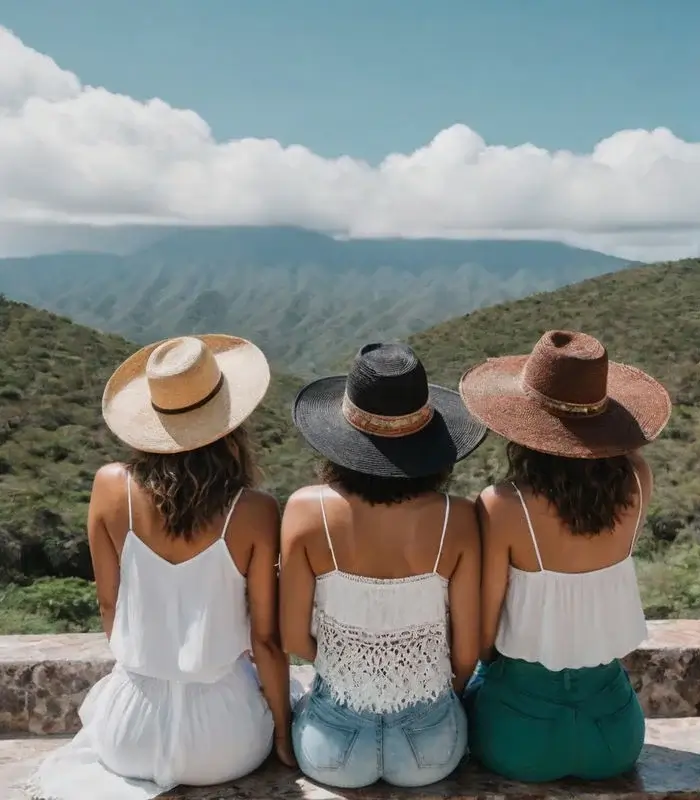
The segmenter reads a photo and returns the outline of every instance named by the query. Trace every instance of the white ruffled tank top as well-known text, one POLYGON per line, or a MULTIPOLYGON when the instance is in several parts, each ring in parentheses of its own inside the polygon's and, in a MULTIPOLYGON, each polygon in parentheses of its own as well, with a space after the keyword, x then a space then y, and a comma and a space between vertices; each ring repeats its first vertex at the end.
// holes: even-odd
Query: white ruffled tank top
POLYGON ((317 577, 312 625, 312 634, 317 642, 316 671, 325 683, 335 701, 355 710, 383 714, 399 711, 415 704, 437 699, 450 689, 452 676, 449 645, 448 581, 437 572, 442 552, 450 511, 449 495, 445 495, 445 512, 439 548, 432 572, 398 579, 375 579, 347 573, 339 569, 327 523, 322 490, 320 500, 326 536, 335 570, 317 577))
POLYGON ((509 583, 502 611, 495 645, 498 652, 507 657, 540 664, 552 671, 599 666, 625 656, 638 647, 647 637, 647 628, 632 555, 639 532, 643 504, 641 483, 635 471, 639 495, 639 508, 636 526, 627 556, 624 560, 604 568, 583 573, 564 573, 547 570, 543 564, 529 512, 523 496, 516 485, 512 484, 520 500, 531 537, 539 568, 536 572, 524 571, 510 565, 509 583))

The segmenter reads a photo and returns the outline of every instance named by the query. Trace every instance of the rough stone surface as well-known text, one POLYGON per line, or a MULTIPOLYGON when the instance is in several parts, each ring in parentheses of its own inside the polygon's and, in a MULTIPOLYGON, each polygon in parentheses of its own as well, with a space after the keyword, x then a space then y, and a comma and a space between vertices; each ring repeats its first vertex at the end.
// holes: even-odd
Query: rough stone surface
POLYGON ((647 717, 679 717, 700 715, 700 620, 679 620, 675 621, 658 621, 649 623, 649 638, 639 649, 628 656, 625 660, 633 685, 639 696, 647 717))
MULTIPOLYGON (((402 798, 481 800, 561 800, 565 798, 578 798, 582 800, 668 800, 672 799, 700 800, 700 719, 650 720, 647 726, 647 743, 637 769, 633 774, 611 781, 600 783, 565 782, 543 785, 529 785, 506 781, 467 765, 447 781, 418 790, 397 789, 381 784, 358 791, 336 790, 321 786, 305 779, 299 774, 270 762, 253 775, 234 783, 213 787, 196 788, 180 787, 173 792, 161 795, 160 800, 284 800, 392 800, 402 798)), ((0 740, 0 797, 4 800, 29 800, 20 788, 43 755, 66 740, 59 737, 28 737, 22 739, 0 740)))
MULTIPOLYGON (((51 636, 0 636, 0 733, 30 732, 40 734, 74 733, 79 728, 78 709, 88 689, 111 669, 113 662, 105 637, 101 634, 66 634, 51 636)), ((689 717, 700 715, 700 621, 661 621, 649 623, 650 639, 625 661, 647 717, 689 717)), ((308 683, 309 668, 294 668, 295 676, 308 683)))

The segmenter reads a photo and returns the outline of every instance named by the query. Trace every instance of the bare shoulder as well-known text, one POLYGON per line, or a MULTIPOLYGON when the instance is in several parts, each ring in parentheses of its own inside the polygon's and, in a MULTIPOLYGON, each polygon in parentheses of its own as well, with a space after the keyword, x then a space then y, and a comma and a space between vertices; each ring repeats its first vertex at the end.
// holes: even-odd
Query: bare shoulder
POLYGON ((96 507, 104 507, 115 506, 126 494, 127 469, 123 463, 115 462, 104 465, 97 470, 93 482, 91 503, 96 507))
POLYGON ((474 501, 468 498, 450 495, 450 521, 454 527, 455 525, 467 535, 473 530, 477 530, 477 522, 476 505, 474 501))
POLYGON ((106 488, 112 485, 118 481, 122 483, 126 480, 127 474, 127 470, 125 464, 118 462, 113 462, 101 466, 96 472, 94 482, 94 487, 106 488))
POLYGON ((321 494, 324 489, 330 494, 330 490, 321 485, 309 485, 300 488, 293 493, 289 498, 287 502, 286 508, 294 510, 307 507, 313 505, 318 506, 320 500, 321 494))
POLYGON ((651 467, 641 451, 637 451, 629 455, 629 460, 636 472, 646 494, 650 492, 653 487, 653 473, 651 467))
POLYGON ((490 486, 482 491, 476 501, 478 519, 482 535, 490 532, 508 529, 514 514, 519 513, 519 499, 513 486, 508 481, 490 486))
POLYGON ((279 504, 276 498, 268 492, 256 489, 247 489, 242 493, 240 502, 242 507, 247 506, 249 511, 279 517, 279 504))
POLYGON ((323 487, 319 485, 313 485, 300 488, 289 497, 284 511, 282 535, 285 540, 297 542, 306 541, 309 536, 314 536, 322 525, 322 520, 320 506, 320 498, 323 487))
POLYGON ((264 491, 253 489, 246 489, 241 496, 236 511, 240 516, 246 528, 252 532, 254 537, 258 539, 262 536, 268 535, 276 539, 279 535, 280 514, 279 505, 275 497, 264 491))
POLYGON ((508 482, 502 482, 486 487, 479 495, 476 502, 478 514, 484 512, 491 514, 496 514, 509 513, 521 504, 517 492, 512 483, 508 482))

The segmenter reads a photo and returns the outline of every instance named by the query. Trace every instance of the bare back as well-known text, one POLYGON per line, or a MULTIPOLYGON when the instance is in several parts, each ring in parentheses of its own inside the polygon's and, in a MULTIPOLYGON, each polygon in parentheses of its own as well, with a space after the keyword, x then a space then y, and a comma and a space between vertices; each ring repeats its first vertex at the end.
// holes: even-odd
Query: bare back
POLYGON ((459 498, 450 498, 449 509, 444 494, 433 493, 390 506, 382 505, 373 506, 352 495, 340 493, 328 487, 313 486, 303 489, 296 498, 306 506, 309 522, 306 546, 311 567, 317 576, 331 571, 335 568, 323 520, 324 510, 338 569, 351 574, 377 579, 399 579, 433 572, 440 553, 436 571, 448 580, 455 569, 463 544, 462 529, 471 527, 475 531, 476 519, 473 503, 459 498))
POLYGON ((572 534, 558 516, 555 508, 543 497, 534 495, 526 486, 515 487, 507 482, 493 489, 492 513, 497 515, 499 527, 507 541, 511 565, 523 571, 536 572, 542 567, 548 571, 567 573, 586 573, 611 566, 627 558, 633 550, 640 521, 644 517, 652 487, 651 473, 646 463, 640 461, 635 464, 636 491, 631 505, 621 511, 619 523, 612 529, 595 535, 572 534))

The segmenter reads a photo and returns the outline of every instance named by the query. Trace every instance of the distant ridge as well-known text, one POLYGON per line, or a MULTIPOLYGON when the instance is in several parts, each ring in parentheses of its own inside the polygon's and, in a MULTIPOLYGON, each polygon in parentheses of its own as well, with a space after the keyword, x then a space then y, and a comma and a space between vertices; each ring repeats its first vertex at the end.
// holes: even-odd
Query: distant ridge
MULTIPOLYGON (((655 491, 642 538, 636 548, 638 571, 649 616, 700 616, 700 476, 700 259, 627 269, 554 291, 476 311, 432 328, 410 339, 426 365, 431 380, 455 387, 462 372, 485 357, 528 352, 545 329, 578 328, 597 336, 607 345, 610 357, 642 367, 667 384, 676 407, 663 438, 645 450, 655 470, 655 491)), ((101 334, 45 312, 0 298, 0 338, 3 348, 0 363, 0 586, 9 577, 26 580, 42 575, 90 575, 90 568, 84 528, 93 470, 121 453, 99 418, 102 387, 111 370, 135 346, 118 337, 101 334)), ((300 380, 275 373, 264 404, 251 420, 257 450, 265 475, 265 484, 283 501, 297 487, 313 480, 314 454, 302 444, 291 425, 289 407, 300 380)), ((453 492, 472 497, 504 472, 503 446, 498 437, 490 437, 482 447, 455 469, 453 492)), ((348 363, 342 360, 335 366, 342 371, 348 363)))
POLYGON ((128 255, 69 253, 0 260, 0 290, 9 297, 57 312, 98 329, 119 333, 140 343, 186 332, 227 331, 252 338, 261 345, 272 361, 298 374, 308 375, 327 368, 366 339, 400 339, 434 324, 479 307, 628 267, 629 261, 552 242, 416 239, 337 240, 326 235, 297 228, 267 227, 176 229, 128 255))

